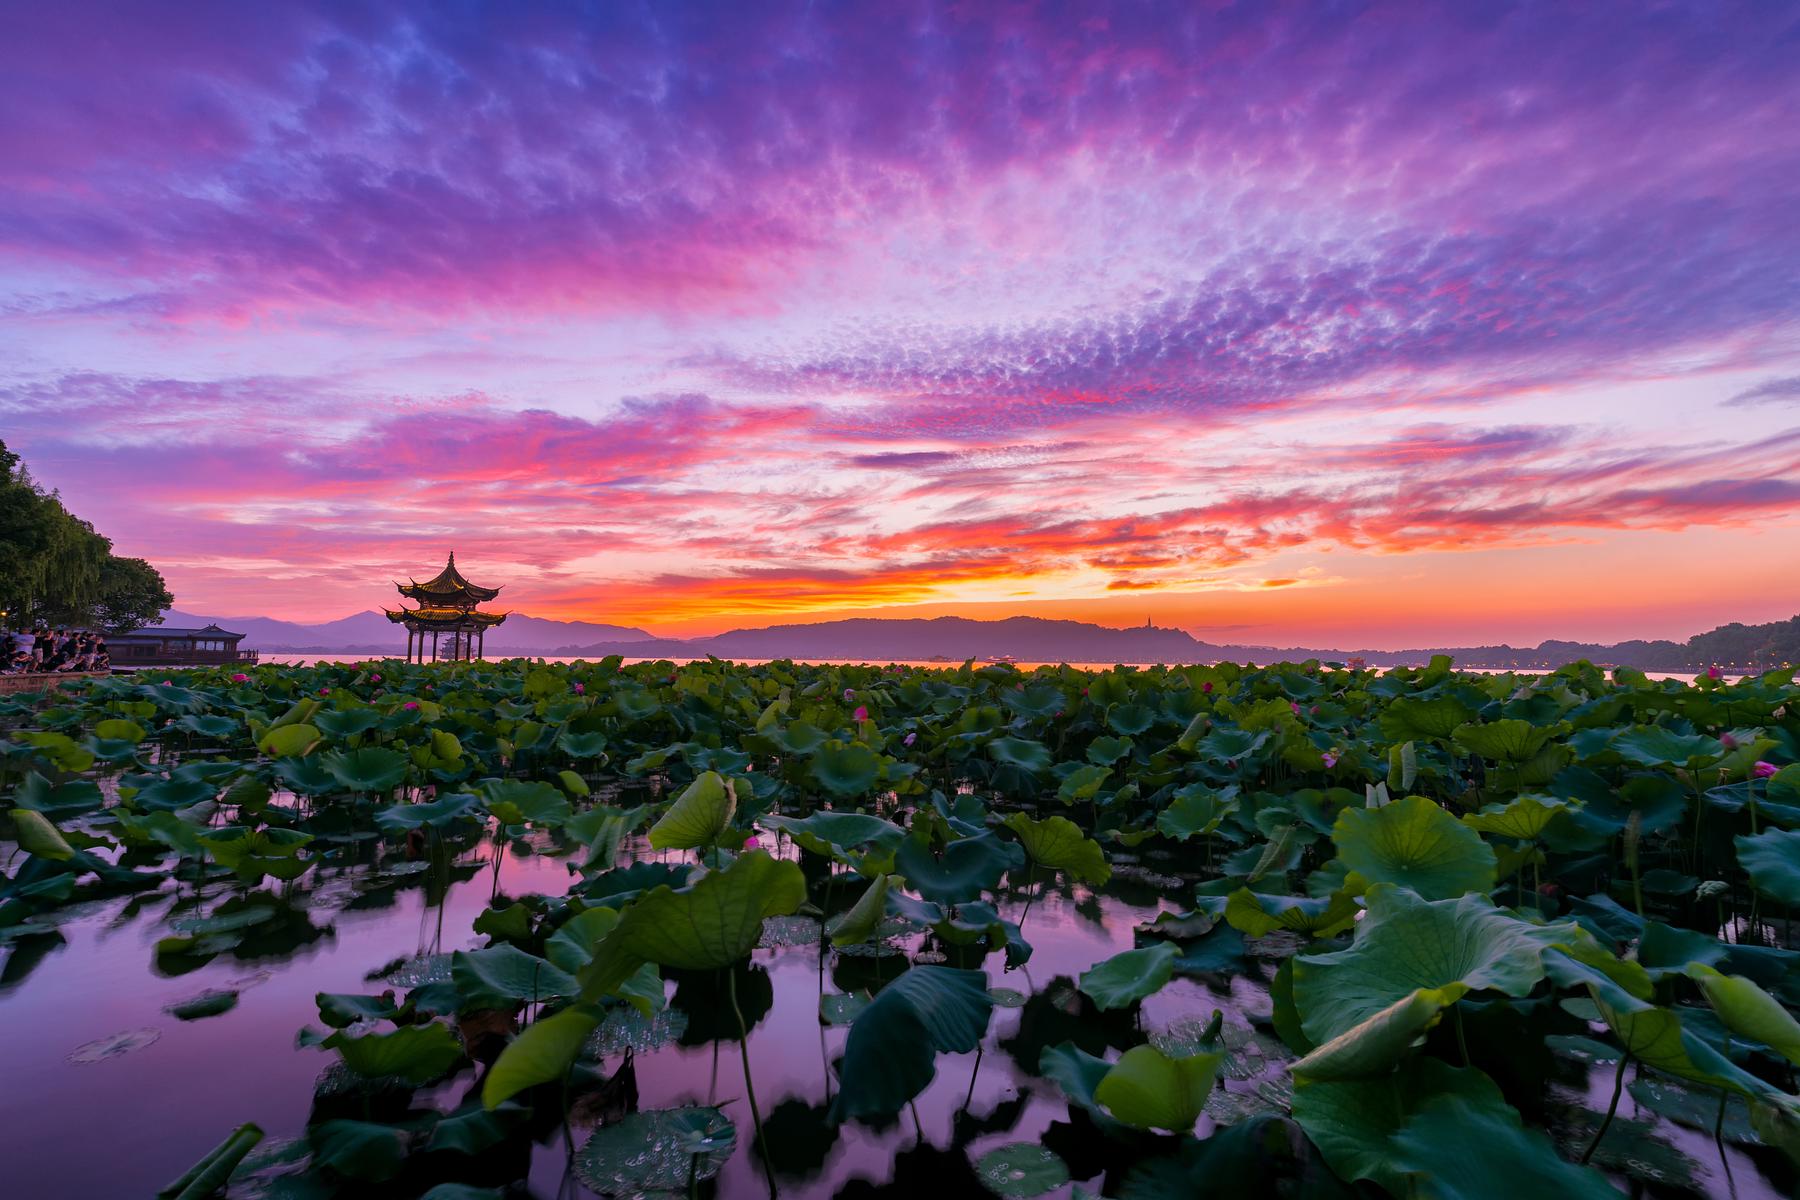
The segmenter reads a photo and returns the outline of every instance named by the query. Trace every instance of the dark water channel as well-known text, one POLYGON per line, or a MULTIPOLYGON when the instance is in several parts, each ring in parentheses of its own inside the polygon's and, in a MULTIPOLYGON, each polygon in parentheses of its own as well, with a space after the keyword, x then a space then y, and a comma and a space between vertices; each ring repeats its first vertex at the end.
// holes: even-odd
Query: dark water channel
MULTIPOLYGON (((246 1120, 264 1127, 271 1147, 302 1135, 332 1052, 295 1046, 296 1031, 318 1023, 316 992, 374 993, 393 985, 370 976, 396 962, 485 945, 470 926, 496 895, 563 894, 572 882, 565 859, 507 851, 495 875, 491 842, 437 865, 393 855, 350 866, 325 862, 293 884, 269 883, 251 899, 270 911, 239 946, 174 977, 157 971, 156 942, 225 906, 242 910, 242 886, 167 882, 159 892, 59 910, 56 931, 11 939, 0 975, 0 1127, 5 1133, 3 1195, 18 1199, 148 1197, 246 1120), (165 1008, 221 987, 240 990, 238 1006, 218 1016, 182 1022, 165 1008)), ((1000 999, 979 1054, 940 1056, 935 1080, 910 1109, 882 1128, 830 1124, 825 1114, 848 1027, 821 1023, 821 994, 854 992, 904 969, 921 935, 898 939, 891 957, 826 952, 804 918, 777 919, 735 985, 753 1026, 748 1053, 782 1197, 983 1195, 972 1165, 987 1151, 1015 1142, 1047 1144, 1069 1163, 1076 1182, 1097 1188, 1092 1128, 1034 1068, 1041 1048, 1076 1037, 1093 1053, 1142 1039, 1189 1045, 1219 1008, 1232 1054, 1215 1110, 1228 1121, 1283 1106, 1286 1051, 1252 1019, 1268 1012, 1267 980, 1285 946, 1279 937, 1251 944, 1241 973, 1171 982, 1136 1014, 1100 1014, 1073 993, 1072 980, 1097 962, 1134 945, 1134 926, 1184 906, 1192 881, 1166 877, 1167 862, 1122 865, 1105 890, 1049 886, 1034 899, 1022 930, 1035 949, 1026 966, 1008 972, 998 952, 980 961, 1000 999)), ((750 1148, 752 1129, 732 1014, 715 979, 670 979, 671 1008, 655 1024, 606 1028, 605 1070, 617 1072, 631 1040, 635 1100, 623 1078, 609 1104, 644 1109, 718 1103, 738 1127, 738 1147, 714 1186, 719 1196, 763 1196, 768 1190, 750 1148)), ((592 1195, 570 1173, 559 1133, 531 1149, 531 1194, 542 1198, 592 1195)), ((1711 1137, 1660 1121, 1656 1134, 1690 1156, 1699 1193, 1728 1194, 1711 1137)), ((470 1068, 417 1099, 451 1109, 478 1088, 479 1072, 470 1068)), ((1561 1086, 1603 1110, 1612 1072, 1603 1065, 1561 1086)), ((1730 1151, 1737 1196, 1774 1196, 1748 1157, 1730 1151)), ((277 1176, 231 1196, 296 1194, 277 1176)), ((589 1105, 576 1110, 577 1145, 603 1113, 589 1105)), ((1001 908, 1016 921, 1025 897, 1014 893, 1001 908)), ((637 842, 623 858, 655 855, 637 842)))

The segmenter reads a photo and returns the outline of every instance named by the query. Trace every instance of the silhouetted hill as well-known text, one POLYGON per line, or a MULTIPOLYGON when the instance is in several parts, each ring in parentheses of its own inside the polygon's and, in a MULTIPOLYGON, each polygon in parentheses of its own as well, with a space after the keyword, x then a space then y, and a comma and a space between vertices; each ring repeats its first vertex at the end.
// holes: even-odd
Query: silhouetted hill
MULTIPOLYGON (((1361 659, 1373 666, 1417 665, 1443 653, 1463 667, 1549 669, 1583 658, 1604 665, 1668 671, 1696 670, 1713 664, 1761 670, 1800 659, 1800 617, 1761 625, 1729 624, 1681 642, 1632 640, 1610 645, 1551 639, 1531 648, 1502 645, 1425 647, 1394 651, 1208 643, 1177 629, 1144 626, 1119 629, 1075 621, 1021 616, 989 621, 949 616, 930 619, 861 618, 736 630, 703 639, 660 638, 639 629, 589 622, 548 620, 515 614, 488 636, 488 656, 525 655, 599 657, 616 654, 631 658, 842 659, 877 661, 991 659, 1009 657, 1022 662, 1127 663, 1258 662, 1361 659)), ((323 624, 306 625, 264 618, 212 618, 171 611, 164 623, 183 626, 216 623, 247 634, 245 647, 273 651, 398 654, 405 643, 403 631, 374 610, 323 624)))

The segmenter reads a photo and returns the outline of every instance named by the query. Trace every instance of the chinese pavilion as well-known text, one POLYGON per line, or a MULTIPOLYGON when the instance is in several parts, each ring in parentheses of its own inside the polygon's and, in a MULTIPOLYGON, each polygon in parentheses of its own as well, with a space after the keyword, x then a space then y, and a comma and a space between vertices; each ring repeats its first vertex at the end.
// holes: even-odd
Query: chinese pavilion
POLYGON ((407 661, 427 662, 427 639, 429 635, 429 661, 440 659, 440 638, 449 637, 448 645, 442 645, 443 657, 452 660, 471 660, 483 655, 485 629, 502 623, 508 614, 479 611, 478 605, 495 599, 501 589, 479 587, 466 580, 457 570, 452 551, 442 572, 424 583, 411 580, 405 585, 395 584, 400 595, 418 602, 416 608, 384 611, 390 621, 404 625, 408 631, 407 661))

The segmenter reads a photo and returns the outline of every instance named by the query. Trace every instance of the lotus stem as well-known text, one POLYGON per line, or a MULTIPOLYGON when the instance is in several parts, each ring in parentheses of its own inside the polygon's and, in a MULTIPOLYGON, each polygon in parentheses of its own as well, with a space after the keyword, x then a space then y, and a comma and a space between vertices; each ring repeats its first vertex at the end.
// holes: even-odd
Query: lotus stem
POLYGON ((740 1049, 748 1102, 752 1112, 758 1156, 761 1160, 771 1197, 776 1194, 776 1185, 767 1156, 767 1146, 763 1136, 763 1125, 757 1100, 755 1095, 748 1051, 748 1027, 740 1008, 736 991, 734 970, 727 966, 726 971, 729 999, 740 1030, 740 1049))
POLYGON ((1456 1004, 1453 1008, 1453 1020, 1458 1046, 1461 1054, 1463 1067, 1471 1066, 1471 1058, 1466 1040, 1461 1006, 1456 1004))
POLYGON ((1730 1092, 1720 1088, 1720 1100, 1714 1128, 1714 1139, 1723 1159, 1724 1147, 1722 1135, 1723 1124, 1730 1092))
POLYGON ((1622 1054, 1615 1075, 1614 1088, 1607 1112, 1604 1119, 1592 1140, 1579 1161, 1584 1165, 1590 1161, 1615 1116, 1623 1088, 1623 1076, 1627 1065, 1631 1060, 1631 1055, 1627 1052, 1622 1054))

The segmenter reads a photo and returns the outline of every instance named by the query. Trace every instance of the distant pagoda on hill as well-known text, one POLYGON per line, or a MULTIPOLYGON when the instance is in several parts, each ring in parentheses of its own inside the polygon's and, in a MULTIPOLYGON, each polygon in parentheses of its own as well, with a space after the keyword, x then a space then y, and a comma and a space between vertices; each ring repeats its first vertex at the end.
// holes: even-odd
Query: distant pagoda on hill
POLYGON ((408 632, 407 660, 423 662, 443 659, 469 661, 483 656, 485 630, 502 623, 508 614, 479 611, 478 605, 494 600, 502 589, 479 587, 463 577, 457 569, 452 551, 442 572, 424 583, 409 579, 408 584, 395 584, 401 596, 416 602, 418 607, 384 611, 390 621, 404 625, 408 632), (446 646, 439 640, 447 636, 449 640, 446 646), (427 635, 429 639, 429 660, 427 656, 427 635))

